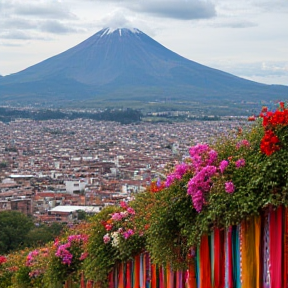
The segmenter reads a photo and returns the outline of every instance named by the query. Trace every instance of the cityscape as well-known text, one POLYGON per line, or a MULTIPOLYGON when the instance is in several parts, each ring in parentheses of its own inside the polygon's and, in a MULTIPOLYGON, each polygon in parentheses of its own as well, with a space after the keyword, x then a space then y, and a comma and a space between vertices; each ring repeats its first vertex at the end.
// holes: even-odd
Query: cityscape
POLYGON ((129 201, 134 194, 145 190, 153 180, 160 178, 164 180, 170 166, 180 162, 188 156, 189 147, 198 143, 212 142, 215 136, 224 135, 237 130, 248 123, 246 119, 236 120, 231 119, 217 121, 193 121, 186 123, 159 123, 155 124, 142 122, 137 124, 122 125, 116 122, 98 121, 87 119, 37 121, 24 119, 20 119, 7 123, 0 122, 1 141, 0 146, 1 179, 0 188, 0 211, 15 210, 35 217, 36 221, 48 223, 54 222, 71 223, 77 221, 77 211, 81 210, 89 214, 98 212, 107 205, 115 205, 121 200, 129 201))

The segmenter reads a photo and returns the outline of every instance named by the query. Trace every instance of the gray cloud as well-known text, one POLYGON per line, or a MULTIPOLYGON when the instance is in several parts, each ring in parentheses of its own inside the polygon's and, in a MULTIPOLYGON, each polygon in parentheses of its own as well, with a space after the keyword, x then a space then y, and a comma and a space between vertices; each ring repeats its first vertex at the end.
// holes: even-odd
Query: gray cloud
POLYGON ((51 19, 72 19, 77 17, 69 11, 61 2, 57 1, 48 2, 44 2, 40 1, 36 2, 24 1, 26 2, 22 1, 16 4, 13 8, 15 14, 25 16, 32 16, 39 17, 43 18, 43 17, 51 19))
POLYGON ((72 27, 68 24, 65 24, 59 21, 56 21, 48 20, 40 24, 40 27, 41 31, 56 34, 65 34, 75 32, 79 32, 79 30, 72 27))
POLYGON ((6 39, 10 39, 25 40, 31 39, 31 38, 30 34, 22 31, 16 30, 12 31, 8 31, 1 33, 0 34, 0 38, 6 39))
POLYGON ((170 18, 186 20, 200 19, 211 18, 216 16, 216 11, 214 6, 211 2, 207 1, 195 0, 196 1, 188 0, 190 1, 177 0, 163 1, 148 0, 141 2, 137 2, 137 4, 131 5, 130 9, 138 12, 142 12, 151 14, 156 16, 170 18))
POLYGON ((226 21, 224 20, 220 23, 221 22, 213 24, 214 27, 223 28, 249 28, 258 26, 258 24, 251 21, 245 20, 232 20, 226 21))
POLYGON ((37 28, 37 22, 34 20, 27 19, 23 18, 18 18, 12 17, 14 18, 10 18, 4 19, 2 23, 1 24, 2 28, 13 29, 19 29, 23 30, 30 29, 35 29, 36 26, 37 28))
POLYGON ((24 45, 25 45, 26 41, 25 40, 25 44, 22 40, 22 42, 14 43, 5 41, 1 41, 0 44, 0 46, 11 47, 20 47, 24 45))
POLYGON ((74 14, 70 12, 68 5, 61 1, 57 0, 50 1, 44 0, 0 0, 0 26, 2 29, 2 33, 0 33, 0 38, 5 39, 17 40, 21 39, 50 40, 50 37, 46 35, 39 37, 39 32, 44 32, 52 34, 62 34, 73 33, 83 31, 83 29, 74 28, 78 23, 79 19, 74 14), (69 21, 68 24, 64 20, 69 21))
POLYGON ((273 11, 277 12, 281 12, 283 13, 288 11, 288 2, 284 0, 272 0, 274 1, 268 0, 251 0, 251 4, 259 8, 269 12, 273 11))
POLYGON ((0 38, 5 39, 10 39, 23 40, 27 40, 32 38, 30 33, 27 33, 23 31, 19 30, 14 30, 12 31, 7 31, 0 33, 0 38))
POLYGON ((212 18, 212 17, 216 16, 216 12, 215 5, 209 0, 144 0, 140 1, 130 0, 86 0, 88 1, 106 3, 113 3, 119 7, 125 8, 131 11, 148 14, 155 16, 166 18, 185 20, 202 19, 212 18))

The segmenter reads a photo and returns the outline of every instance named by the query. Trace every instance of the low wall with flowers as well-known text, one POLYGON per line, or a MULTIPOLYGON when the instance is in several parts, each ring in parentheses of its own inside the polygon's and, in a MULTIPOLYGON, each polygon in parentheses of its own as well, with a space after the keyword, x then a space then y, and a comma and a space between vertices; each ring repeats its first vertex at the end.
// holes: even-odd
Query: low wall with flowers
POLYGON ((176 270, 170 265, 156 265, 152 263, 149 253, 142 253, 131 260, 127 262, 116 265, 109 275, 109 288, 143 288, 147 287, 154 288, 208 288, 233 287, 238 288, 245 287, 249 288, 272 287, 287 287, 288 283, 288 210, 281 206, 276 209, 268 208, 259 216, 254 216, 247 220, 241 222, 240 224, 231 226, 225 229, 214 229, 210 235, 203 235, 199 245, 189 250, 187 262, 187 268, 183 270, 176 270))

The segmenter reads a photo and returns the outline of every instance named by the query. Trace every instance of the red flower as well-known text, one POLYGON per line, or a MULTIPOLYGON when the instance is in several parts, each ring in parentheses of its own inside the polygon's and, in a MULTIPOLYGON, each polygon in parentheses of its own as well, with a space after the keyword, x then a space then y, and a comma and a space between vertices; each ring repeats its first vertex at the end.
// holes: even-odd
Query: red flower
POLYGON ((151 183, 150 187, 150 191, 155 193, 158 192, 162 191, 165 187, 165 182, 161 182, 160 185, 157 185, 157 182, 155 181, 151 183))
POLYGON ((256 119, 257 118, 253 115, 254 116, 249 116, 248 119, 248 121, 255 121, 256 119))
POLYGON ((288 109, 285 109, 284 104, 283 102, 280 102, 280 110, 276 110, 275 112, 267 111, 263 111, 262 109, 262 113, 260 115, 263 119, 263 125, 264 127, 268 126, 270 128, 275 127, 278 125, 282 125, 287 126, 288 124, 288 109))
POLYGON ((0 254, 0 265, 6 262, 7 260, 8 259, 4 256, 1 256, 0 254))
POLYGON ((267 130, 266 129, 265 134, 262 139, 260 145, 261 152, 266 154, 268 156, 272 155, 272 154, 280 149, 279 142, 279 138, 275 135, 273 131, 269 130, 267 130))

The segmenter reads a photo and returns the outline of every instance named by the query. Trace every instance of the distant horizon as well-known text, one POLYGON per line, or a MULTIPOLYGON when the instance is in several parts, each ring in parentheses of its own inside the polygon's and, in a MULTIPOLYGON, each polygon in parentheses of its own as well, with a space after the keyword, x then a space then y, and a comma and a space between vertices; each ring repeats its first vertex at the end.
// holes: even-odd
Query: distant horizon
POLYGON ((281 0, 245 0, 236 3, 226 0, 189 1, 181 0, 150 0, 138 2, 111 0, 107 1, 101 0, 97 1, 85 0, 81 1, 71 0, 54 1, 50 0, 41 1, 37 0, 11 1, 1 0, 0 21, 1 28, 0 37, 0 75, 5 76, 16 73, 64 51, 76 45, 103 28, 110 27, 131 27, 139 29, 169 49, 186 58, 206 66, 221 70, 245 79, 267 84, 277 84, 288 86, 288 33, 286 28, 288 24, 288 3, 281 0))

